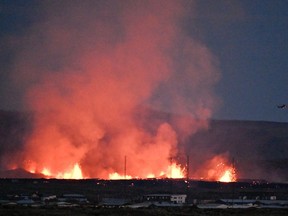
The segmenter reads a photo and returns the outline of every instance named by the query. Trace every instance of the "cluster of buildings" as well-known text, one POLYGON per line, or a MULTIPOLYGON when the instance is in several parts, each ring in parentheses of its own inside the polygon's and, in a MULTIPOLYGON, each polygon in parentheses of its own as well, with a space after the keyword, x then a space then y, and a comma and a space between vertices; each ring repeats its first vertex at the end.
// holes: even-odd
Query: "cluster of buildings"
POLYGON ((0 200, 0 205, 5 206, 29 206, 34 207, 49 206, 68 207, 72 207, 89 204, 88 200, 84 195, 80 194, 63 194, 63 195, 59 197, 55 195, 50 195, 44 196, 37 193, 34 193, 30 195, 8 195, 0 200))
POLYGON ((130 202, 129 200, 120 198, 106 198, 102 199, 99 203, 100 206, 113 207, 120 206, 122 207, 135 208, 156 207, 180 207, 188 204, 187 203, 186 201, 187 195, 185 194, 147 194, 149 195, 144 195, 141 200, 138 200, 138 202, 130 202))
POLYGON ((69 207, 85 206, 89 207, 102 207, 111 208, 120 207, 131 208, 166 207, 196 206, 203 209, 215 209, 219 208, 223 209, 228 208, 284 208, 288 209, 288 200, 277 200, 276 196, 272 196, 268 199, 260 199, 257 197, 254 199, 248 199, 244 196, 237 199, 202 200, 195 200, 191 203, 187 203, 187 194, 150 194, 144 195, 139 201, 132 201, 126 198, 113 198, 109 197, 105 198, 101 198, 98 202, 91 202, 83 194, 64 194, 61 196, 51 195, 45 196, 34 193, 30 195, 7 195, 6 198, 0 200, 0 206, 22 206, 39 207, 46 206, 69 207))
POLYGON ((206 201, 197 204, 198 209, 199 208, 207 208, 205 209, 212 208, 220 208, 224 209, 229 208, 283 208, 288 209, 288 200, 278 200, 277 201, 276 196, 272 196, 268 199, 259 199, 259 196, 254 199, 248 199, 244 196, 245 197, 240 197, 237 199, 221 199, 214 201, 206 201))
POLYGON ((151 194, 143 196, 141 200, 137 202, 133 202, 129 199, 123 198, 102 198, 96 203, 90 202, 84 195, 80 194, 63 194, 62 196, 50 195, 41 195, 37 193, 34 193, 30 195, 8 195, 0 200, 0 206, 26 206, 37 207, 46 206, 69 207, 85 206, 104 207, 127 207, 136 208, 140 207, 161 206, 163 207, 168 206, 182 206, 186 204, 186 194, 151 194))

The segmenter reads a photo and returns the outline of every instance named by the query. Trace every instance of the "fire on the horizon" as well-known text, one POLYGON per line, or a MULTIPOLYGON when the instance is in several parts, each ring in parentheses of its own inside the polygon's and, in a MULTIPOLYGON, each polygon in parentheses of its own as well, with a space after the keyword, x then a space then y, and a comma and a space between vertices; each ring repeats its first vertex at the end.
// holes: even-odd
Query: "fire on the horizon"
MULTIPOLYGON (((158 179, 165 178, 178 179, 182 179, 187 178, 187 170, 177 163, 173 162, 173 163, 169 165, 165 171, 161 171, 158 173, 150 173, 145 176, 132 176, 128 174, 120 174, 116 172, 110 173, 107 179, 115 180, 126 179, 147 179, 154 178, 158 179)), ((224 160, 221 156, 217 156, 210 161, 210 163, 216 162, 215 166, 207 170, 202 170, 203 173, 208 172, 205 178, 197 176, 194 176, 194 178, 209 181, 232 182, 236 182, 236 172, 235 168, 231 165, 231 166, 227 165, 222 162, 224 160)), ((44 175, 48 178, 67 179, 82 179, 91 178, 88 176, 83 176, 81 168, 77 162, 71 169, 64 172, 55 173, 51 173, 49 169, 44 168, 39 172, 44 175)), ((37 172, 31 168, 30 170, 28 169, 29 172, 33 173, 37 172)))

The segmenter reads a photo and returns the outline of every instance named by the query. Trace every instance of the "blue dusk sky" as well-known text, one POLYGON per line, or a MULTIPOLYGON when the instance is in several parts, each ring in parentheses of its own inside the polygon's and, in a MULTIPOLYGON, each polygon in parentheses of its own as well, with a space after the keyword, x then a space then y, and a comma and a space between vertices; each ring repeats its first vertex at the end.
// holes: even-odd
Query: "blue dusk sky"
MULTIPOLYGON (((193 7, 193 13, 184 21, 183 26, 190 36, 198 40, 208 48, 218 62, 220 77, 214 88, 215 93, 221 101, 213 113, 212 118, 216 119, 239 120, 254 120, 267 121, 288 122, 288 109, 278 109, 277 105, 288 103, 288 0, 196 0, 194 1, 187 1, 187 5, 193 7)), ((12 71, 15 58, 17 38, 25 34, 33 25, 41 20, 43 16, 38 4, 42 1, 6 0, 0 0, 0 62, 1 66, 0 75, 0 110, 21 110, 23 99, 22 91, 15 87, 15 83, 12 84, 10 71, 12 71), (9 46, 13 44, 13 49, 9 46)))

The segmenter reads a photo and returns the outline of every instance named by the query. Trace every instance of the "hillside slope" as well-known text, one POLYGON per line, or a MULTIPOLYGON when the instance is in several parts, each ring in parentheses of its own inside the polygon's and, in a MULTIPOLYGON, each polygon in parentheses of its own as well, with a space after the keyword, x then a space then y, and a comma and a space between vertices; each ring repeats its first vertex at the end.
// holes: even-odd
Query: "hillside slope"
MULTIPOLYGON (((212 120, 209 129, 205 131, 201 131, 190 138, 188 143, 184 144, 188 151, 193 155, 193 152, 209 152, 209 154, 223 154, 227 153, 231 159, 233 158, 240 178, 261 178, 276 181, 288 181, 288 123, 245 121, 232 121, 212 120)), ((205 153, 198 156, 195 156, 198 160, 205 158, 205 153)))

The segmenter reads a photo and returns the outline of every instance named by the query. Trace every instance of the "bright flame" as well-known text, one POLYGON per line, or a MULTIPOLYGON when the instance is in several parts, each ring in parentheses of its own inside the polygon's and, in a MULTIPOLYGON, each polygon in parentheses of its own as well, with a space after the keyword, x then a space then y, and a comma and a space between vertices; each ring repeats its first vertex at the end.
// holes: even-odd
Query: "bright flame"
POLYGON ((51 175, 50 171, 46 168, 44 168, 41 173, 46 176, 50 177, 51 175))
POLYGON ((147 178, 155 178, 155 175, 153 174, 149 174, 148 173, 147 178))
POLYGON ((30 169, 29 172, 34 174, 35 173, 36 173, 35 169, 30 169))
POLYGON ((212 181, 229 182, 235 182, 236 180, 236 171, 233 165, 229 164, 227 158, 227 156, 223 155, 218 155, 216 156, 215 156, 210 160, 206 162, 196 174, 196 176, 201 176, 201 179, 206 180, 212 181))
POLYGON ((60 179, 82 179, 84 178, 82 172, 82 171, 78 163, 76 163, 71 170, 67 171, 63 173, 52 174, 49 169, 45 168, 43 169, 41 173, 46 176, 50 177, 54 177, 60 179))
POLYGON ((181 168, 181 166, 175 163, 173 163, 168 167, 167 172, 166 174, 168 178, 184 178, 185 169, 183 168, 181 168))
MULTIPOLYGON (((166 171, 167 172, 162 171, 158 174, 160 175, 156 175, 152 173, 147 174, 145 177, 146 178, 161 178, 165 177, 170 178, 184 178, 185 174, 185 169, 183 168, 181 168, 181 166, 175 163, 171 163, 173 164, 169 165, 166 171)), ((134 178, 135 179, 140 178, 137 176, 133 176, 133 177, 129 175, 120 175, 119 173, 115 172, 110 174, 109 175, 109 179, 113 180, 122 179, 130 179, 134 178)))
POLYGON ((81 169, 78 163, 76 163, 71 171, 66 172, 62 174, 60 173, 57 177, 57 178, 70 179, 83 179, 83 177, 81 169))
POLYGON ((132 176, 127 175, 125 176, 126 175, 121 175, 116 172, 109 174, 109 179, 113 180, 126 179, 132 179, 132 176))
POLYGON ((34 164, 29 164, 29 165, 26 170, 31 173, 33 173, 33 174, 37 172, 36 167, 34 164))
POLYGON ((235 170, 232 168, 229 169, 225 171, 223 176, 218 180, 221 182, 234 182, 236 181, 236 177, 235 170))

